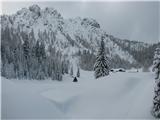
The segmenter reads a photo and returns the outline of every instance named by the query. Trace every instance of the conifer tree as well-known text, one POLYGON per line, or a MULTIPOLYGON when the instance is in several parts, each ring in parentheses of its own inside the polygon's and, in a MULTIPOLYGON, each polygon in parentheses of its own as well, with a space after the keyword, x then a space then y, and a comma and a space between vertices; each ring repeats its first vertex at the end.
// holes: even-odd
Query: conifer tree
POLYGON ((154 91, 155 94, 153 100, 153 106, 152 113, 156 118, 160 118, 160 48, 157 48, 155 52, 154 60, 153 65, 153 70, 154 70, 156 75, 155 80, 155 85, 156 83, 154 91))
POLYGON ((73 65, 70 70, 70 75, 73 76, 73 65))
POLYGON ((24 39, 23 48, 24 62, 24 77, 27 77, 25 78, 29 77, 29 64, 30 60, 29 62, 30 52, 30 48, 29 44, 28 35, 26 34, 24 34, 24 39))
POLYGON ((77 73, 77 77, 80 77, 80 70, 78 66, 77 73))
POLYGON ((95 78, 97 78, 109 75, 109 65, 107 57, 105 51, 105 44, 103 40, 104 38, 103 36, 101 39, 101 42, 99 50, 97 55, 95 64, 94 64, 95 78))

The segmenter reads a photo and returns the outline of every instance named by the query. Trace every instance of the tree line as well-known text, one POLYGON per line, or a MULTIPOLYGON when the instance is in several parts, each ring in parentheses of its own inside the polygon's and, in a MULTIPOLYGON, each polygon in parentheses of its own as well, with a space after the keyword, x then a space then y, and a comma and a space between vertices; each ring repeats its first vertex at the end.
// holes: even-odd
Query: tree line
POLYGON ((58 80, 62 80, 62 75, 66 73, 68 74, 69 65, 69 61, 63 58, 61 53, 60 51, 56 51, 56 49, 50 45, 49 47, 48 45, 48 52, 46 52, 45 43, 41 40, 39 40, 41 37, 43 33, 38 32, 38 40, 36 40, 34 34, 33 30, 29 33, 22 32, 21 33, 19 29, 15 29, 7 27, 6 28, 1 30, 1 75, 7 78, 29 79, 36 79, 40 80, 49 78, 58 80))

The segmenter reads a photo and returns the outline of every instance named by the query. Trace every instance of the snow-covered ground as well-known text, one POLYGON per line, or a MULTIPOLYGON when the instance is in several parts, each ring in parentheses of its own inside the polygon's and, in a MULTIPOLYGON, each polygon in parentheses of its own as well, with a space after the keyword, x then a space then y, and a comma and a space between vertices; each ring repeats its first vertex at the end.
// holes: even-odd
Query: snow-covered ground
POLYGON ((154 119, 150 113, 152 105, 153 92, 154 84, 154 78, 152 73, 145 73, 141 72, 137 73, 126 72, 122 73, 113 73, 106 77, 98 79, 94 79, 93 72, 81 71, 81 77, 77 79, 80 80, 76 83, 72 82, 73 79, 69 75, 65 75, 62 82, 47 80, 42 81, 32 80, 9 80, 2 77, 2 118, 5 119, 34 119, 65 118, 69 118, 76 119, 80 118, 93 119, 98 119, 103 118, 108 119, 112 118, 116 119, 118 118, 125 119, 123 118, 132 119, 138 118, 141 119, 154 119))

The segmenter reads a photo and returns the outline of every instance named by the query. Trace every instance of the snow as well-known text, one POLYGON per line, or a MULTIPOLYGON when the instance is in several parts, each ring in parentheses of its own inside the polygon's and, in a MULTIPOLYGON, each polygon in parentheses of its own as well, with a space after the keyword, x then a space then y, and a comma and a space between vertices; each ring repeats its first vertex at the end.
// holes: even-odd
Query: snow
MULTIPOLYGON (((3 29, 7 26, 9 26, 15 29, 19 27, 21 31, 23 31, 27 33, 30 33, 33 28, 35 39, 38 40, 38 31, 42 32, 46 31, 46 33, 50 32, 54 33, 56 38, 52 44, 52 42, 53 38, 52 38, 51 34, 48 35, 50 39, 44 39, 44 42, 47 49, 50 44, 54 47, 55 47, 56 51, 62 51, 62 55, 68 55, 69 57, 78 53, 79 49, 81 49, 81 51, 86 50, 92 51, 93 48, 96 52, 98 50, 94 48, 99 48, 98 43, 100 42, 101 38, 104 34, 106 34, 104 30, 100 28, 100 27, 97 21, 91 18, 85 18, 75 17, 77 18, 64 19, 61 15, 56 9, 47 7, 43 9, 42 9, 37 5, 33 5, 28 8, 24 8, 20 10, 15 14, 13 14, 9 20, 9 16, 4 16, 3 15, 1 24, 3 29), (75 44, 73 48, 70 42, 66 37, 65 35, 68 35, 75 44), (10 19, 12 19, 13 24, 11 24, 10 19)), ((121 59, 131 62, 129 63, 137 62, 133 57, 133 56, 126 51, 122 49, 123 48, 110 39, 110 37, 106 37, 105 40, 106 48, 109 49, 110 56, 114 56, 118 55, 121 59)))
POLYGON ((49 80, 44 80, 40 81, 34 80, 17 80, 13 79, 9 80, 2 77, 2 118, 9 119, 33 119, 66 118, 79 119, 77 118, 86 119, 103 119, 101 118, 110 119, 154 119, 150 113, 152 105, 154 83, 154 79, 153 74, 148 72, 144 73, 142 72, 132 73, 128 72, 116 73, 111 73, 109 76, 97 79, 94 79, 93 72, 90 72, 81 70, 81 77, 79 78, 77 83, 72 82, 73 78, 68 75, 64 75, 63 78, 64 80, 61 82, 49 80))

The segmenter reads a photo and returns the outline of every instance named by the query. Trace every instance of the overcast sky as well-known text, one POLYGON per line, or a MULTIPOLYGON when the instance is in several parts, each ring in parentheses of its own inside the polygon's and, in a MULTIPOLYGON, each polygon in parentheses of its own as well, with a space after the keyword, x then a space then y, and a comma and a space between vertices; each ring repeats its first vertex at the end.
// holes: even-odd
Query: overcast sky
POLYGON ((49 6, 47 7, 53 7, 59 11, 65 19, 66 18, 74 18, 78 16, 83 17, 81 18, 87 17, 96 19, 100 24, 102 29, 103 29, 108 33, 120 38, 125 39, 141 41, 150 43, 154 43, 160 41, 160 33, 159 29, 160 27, 159 23, 160 19, 160 7, 159 9, 160 4, 157 0, 157 2, 103 2, 86 2, 86 0, 81 1, 83 2, 3 2, 2 6, 2 10, 3 14, 11 14, 16 13, 16 11, 24 7, 27 7, 33 4, 37 4, 42 8, 49 6))

